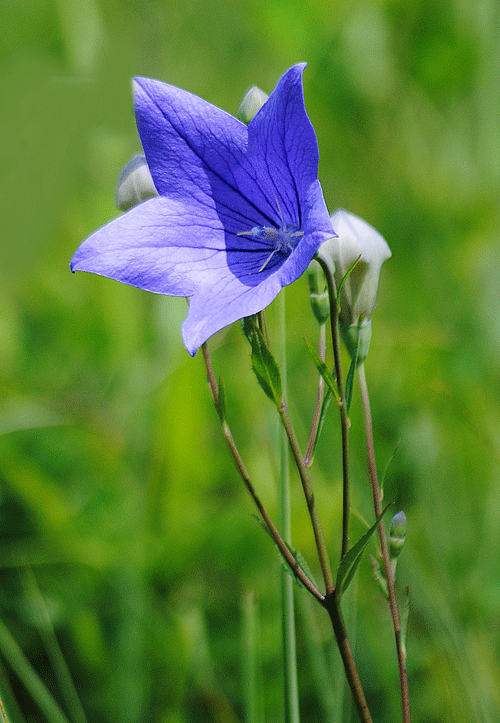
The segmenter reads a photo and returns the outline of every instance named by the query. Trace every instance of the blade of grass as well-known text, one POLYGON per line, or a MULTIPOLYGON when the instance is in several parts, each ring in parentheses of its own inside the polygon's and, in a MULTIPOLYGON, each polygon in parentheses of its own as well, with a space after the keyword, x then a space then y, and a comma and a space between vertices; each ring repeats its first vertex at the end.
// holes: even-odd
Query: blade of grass
POLYGON ((21 681, 49 723, 70 723, 68 719, 43 682, 38 675, 9 631, 2 621, 0 621, 0 651, 21 681))
MULTIPOLYGON (((296 645, 293 579, 285 570, 281 568, 282 625, 285 685, 285 723, 300 723, 296 645)), ((280 466, 278 499, 279 503, 279 529, 286 543, 291 545, 291 508, 289 482, 289 460, 288 441, 283 425, 279 425, 279 433, 280 466)), ((279 296, 280 304, 280 346, 281 368, 281 389, 285 395, 287 390, 286 345, 286 319, 285 294, 283 289, 279 296)))
POLYGON ((242 602, 243 624, 243 682, 245 706, 245 723, 264 723, 264 715, 262 691, 261 670, 259 666, 258 621, 258 611, 253 590, 249 590, 245 595, 242 602))
POLYGON ((23 574, 23 582, 29 603, 36 612, 35 618, 38 631, 42 639, 45 650, 51 662, 51 666, 73 723, 88 723, 80 702, 77 691, 58 641, 48 613, 46 605, 37 583, 34 573, 30 567, 26 567, 23 574))

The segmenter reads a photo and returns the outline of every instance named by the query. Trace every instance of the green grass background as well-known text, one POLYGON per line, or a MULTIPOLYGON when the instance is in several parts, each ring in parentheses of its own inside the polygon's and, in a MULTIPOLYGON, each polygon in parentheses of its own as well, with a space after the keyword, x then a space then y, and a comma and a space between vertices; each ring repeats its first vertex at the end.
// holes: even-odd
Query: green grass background
MULTIPOLYGON (((186 301, 154 296, 99 277, 69 274, 68 261, 82 239, 116 215, 114 196, 117 176, 139 145, 131 106, 130 76, 153 76, 189 90, 234 113, 247 87, 256 83, 269 93, 288 66, 306 59, 305 100, 320 145, 320 175, 329 209, 343 207, 367 219, 386 237, 394 256, 383 269, 367 371, 374 411, 378 462, 381 470, 400 443, 387 475, 385 496, 408 514, 408 538, 398 568, 398 587, 412 586, 412 608, 408 638, 410 690, 414 723, 500 721, 500 260, 499 237, 500 135, 500 7, 497 0, 338 0, 240 0, 11 0, 0 4, 0 618, 62 708, 78 723, 77 709, 69 707, 44 640, 32 569, 89 723, 282 722, 278 566, 274 548, 251 516, 254 511, 224 447, 200 356, 190 359, 179 338, 186 301), (251 720, 245 697, 248 630, 255 624, 260 706, 251 720)), ((247 346, 236 324, 211 340, 216 372, 225 375, 230 423, 264 502, 276 514, 276 424, 271 407, 252 377, 247 346)), ((394 647, 387 607, 375 588, 368 559, 362 563, 349 607, 358 663, 375 722, 394 723, 400 716, 394 647)), ((304 278, 287 290, 290 406, 304 447, 317 381, 302 338, 316 342, 304 278)), ((313 650, 332 644, 326 618, 298 592, 298 649, 303 723, 337 721, 324 691, 328 681, 313 650)), ((334 560, 340 551, 339 420, 330 414, 313 469, 317 495, 334 560)), ((26 693, 3 637, 1 687, 11 723, 47 720, 26 693), (11 703, 9 684, 22 711, 11 703)), ((359 400, 355 392, 352 414, 353 505, 364 518, 373 519, 364 455, 359 400)), ((297 478, 292 477, 294 542, 318 576, 311 533, 297 478)), ((355 520, 353 537, 363 531, 355 520)))

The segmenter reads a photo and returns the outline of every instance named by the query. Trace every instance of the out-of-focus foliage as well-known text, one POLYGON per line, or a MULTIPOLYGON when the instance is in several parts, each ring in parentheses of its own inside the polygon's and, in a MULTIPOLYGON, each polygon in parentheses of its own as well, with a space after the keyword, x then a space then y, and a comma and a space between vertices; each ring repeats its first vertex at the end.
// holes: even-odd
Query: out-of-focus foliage
MULTIPOLYGON (((406 511, 409 532, 397 567, 400 586, 411 584, 412 605, 407 644, 414 723, 500 720, 500 526, 500 253, 499 244, 500 136, 500 12, 496 1, 364 0, 357 2, 110 0, 11 0, 0 4, 0 174, 0 617, 62 707, 67 705, 38 625, 35 588, 25 584, 24 566, 31 566, 89 721, 93 723, 181 723, 244 721, 249 591, 253 591, 262 710, 266 721, 282 721, 278 565, 272 545, 252 518, 253 510, 224 447, 199 356, 191 360, 179 339, 186 301, 152 296, 91 275, 69 275, 68 260, 83 238, 114 216, 115 183, 123 166, 139 148, 131 106, 130 76, 147 75, 181 86, 235 113, 246 89, 254 83, 269 92, 289 65, 306 59, 305 102, 317 132, 321 152, 320 175, 330 210, 343 207, 365 218, 386 237, 394 255, 383 269, 367 365, 380 469, 399 445, 386 477, 385 498, 406 511)), ((276 426, 272 408, 252 377, 248 346, 237 324, 211 341, 217 374, 224 374, 229 420, 264 502, 275 512, 276 426)), ((357 656, 375 721, 391 723, 400 717, 395 655, 388 613, 366 559, 358 574, 355 621, 357 656)), ((304 448, 315 397, 316 373, 302 338, 317 343, 305 277, 287 291, 290 404, 304 448)), ((298 593, 298 643, 303 722, 334 721, 324 672, 307 641, 331 645, 327 620, 298 593)), ((332 406, 313 466, 316 491, 334 560, 340 552, 340 481, 338 421, 332 406)), ((355 392, 352 409, 353 506, 365 519, 372 520, 359 405, 355 392)), ((4 657, 0 684, 11 722, 40 720, 40 714, 4 657), (18 713, 8 694, 8 681, 23 710, 18 713)), ((294 477, 294 545, 316 570, 312 538, 297 481, 294 477)), ((364 528, 354 520, 353 540, 364 528)))

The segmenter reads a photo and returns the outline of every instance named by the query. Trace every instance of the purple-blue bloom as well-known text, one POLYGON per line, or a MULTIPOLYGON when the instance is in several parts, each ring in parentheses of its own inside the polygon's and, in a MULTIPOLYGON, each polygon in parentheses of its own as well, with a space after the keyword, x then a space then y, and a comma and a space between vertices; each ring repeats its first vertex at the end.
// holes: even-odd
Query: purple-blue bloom
POLYGON ((237 320, 261 311, 276 297, 282 287, 294 282, 304 271, 322 242, 335 236, 317 176, 319 154, 315 132, 305 110, 302 83, 303 63, 289 69, 248 127, 228 113, 183 90, 155 80, 137 78, 134 83, 135 112, 140 137, 158 196, 137 205, 93 234, 80 245, 71 262, 71 269, 97 273, 154 293, 190 297, 189 310, 182 328, 184 344, 191 355, 214 333, 237 320))

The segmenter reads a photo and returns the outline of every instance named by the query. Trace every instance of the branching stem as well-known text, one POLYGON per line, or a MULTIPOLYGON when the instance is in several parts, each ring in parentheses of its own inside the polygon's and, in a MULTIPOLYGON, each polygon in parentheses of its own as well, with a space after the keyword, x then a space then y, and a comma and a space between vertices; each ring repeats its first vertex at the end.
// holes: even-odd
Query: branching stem
MULTIPOLYGON (((324 597, 301 568, 266 511, 255 490, 233 438, 230 428, 226 421, 222 421, 222 431, 240 476, 251 496, 273 539, 293 573, 313 596, 322 604, 324 597)), ((208 380, 215 406, 218 410, 219 398, 219 392, 209 352, 206 343, 201 346, 207 373, 208 380)))
POLYGON ((321 569, 327 594, 333 593, 334 588, 334 584, 332 572, 325 539, 320 521, 319 512, 316 502, 309 471, 304 461, 287 408, 286 401, 282 399, 281 404, 278 410, 289 441, 291 451, 301 480, 312 525, 321 569))
MULTIPOLYGON (((400 622, 394 587, 394 579, 391 569, 387 542, 383 523, 381 520, 379 527, 380 546, 388 589, 389 603, 394 630, 398 660, 400 683, 403 723, 410 723, 410 709, 406 662, 406 652, 403 642, 400 622)), ((365 373, 363 363, 358 368, 358 373, 365 424, 366 442, 369 474, 371 482, 375 514, 377 518, 382 512, 381 494, 378 482, 374 448, 371 410, 365 373)))

